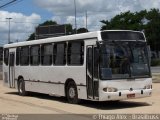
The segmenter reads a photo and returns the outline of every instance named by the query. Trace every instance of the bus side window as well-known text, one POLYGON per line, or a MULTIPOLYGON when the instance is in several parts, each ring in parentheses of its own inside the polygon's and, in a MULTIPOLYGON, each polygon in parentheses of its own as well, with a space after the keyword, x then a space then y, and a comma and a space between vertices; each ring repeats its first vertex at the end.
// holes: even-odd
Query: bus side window
POLYGON ((45 44, 47 45, 42 45, 41 48, 41 64, 44 65, 52 65, 52 58, 53 48, 52 44, 45 44))
POLYGON ((54 57, 53 55, 54 61, 53 60, 54 64, 55 65, 65 65, 66 63, 66 43, 57 43, 55 44, 54 45, 54 52, 53 50, 54 57))
POLYGON ((68 65, 83 65, 84 57, 84 42, 72 42, 68 43, 68 65))
POLYGON ((20 50, 19 46, 16 50, 16 65, 19 65, 20 63, 20 50))
POLYGON ((4 49, 4 61, 5 65, 8 65, 9 51, 9 49, 4 49))
POLYGON ((20 65, 24 66, 29 65, 29 46, 23 46, 25 47, 21 47, 20 56, 20 65))
POLYGON ((30 49, 30 64, 33 65, 39 65, 40 63, 40 46, 38 45, 36 46, 31 46, 30 49))

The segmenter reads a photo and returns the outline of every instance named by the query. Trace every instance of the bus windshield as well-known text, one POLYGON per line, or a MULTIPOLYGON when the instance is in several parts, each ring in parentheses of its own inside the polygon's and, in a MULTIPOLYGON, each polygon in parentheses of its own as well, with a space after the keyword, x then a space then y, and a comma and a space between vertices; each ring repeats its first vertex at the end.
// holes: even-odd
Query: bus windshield
POLYGON ((120 41, 116 41, 111 42, 106 42, 100 46, 100 75, 102 80, 109 79, 125 79, 133 78, 148 77, 150 76, 149 59, 148 60, 147 46, 145 42, 140 42, 132 41, 128 42, 120 41))

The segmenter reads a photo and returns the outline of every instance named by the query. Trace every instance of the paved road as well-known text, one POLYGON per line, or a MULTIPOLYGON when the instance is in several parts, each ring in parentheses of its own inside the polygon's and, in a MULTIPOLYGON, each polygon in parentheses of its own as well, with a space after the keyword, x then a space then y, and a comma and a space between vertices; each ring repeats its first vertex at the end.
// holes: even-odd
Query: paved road
POLYGON ((160 85, 159 83, 153 84, 153 93, 152 97, 139 99, 134 99, 125 101, 115 102, 99 102, 87 101, 83 101, 78 105, 76 105, 68 104, 64 98, 51 97, 51 96, 33 93, 26 97, 22 97, 18 95, 16 90, 3 87, 2 82, 1 80, 0 83, 0 113, 10 113, 19 114, 23 113, 28 114, 75 114, 91 114, 104 113, 109 114, 114 113, 119 113, 123 114, 130 113, 130 114, 135 113, 159 113, 160 115, 160 94, 159 96, 160 90, 160 85))
POLYGON ((160 67, 151 67, 152 74, 153 73, 160 73, 160 67))

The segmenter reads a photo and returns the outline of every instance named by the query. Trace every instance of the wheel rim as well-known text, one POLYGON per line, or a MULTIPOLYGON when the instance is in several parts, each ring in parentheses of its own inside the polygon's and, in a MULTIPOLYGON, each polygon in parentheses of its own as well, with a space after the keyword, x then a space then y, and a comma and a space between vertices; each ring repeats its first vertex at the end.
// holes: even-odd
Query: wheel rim
POLYGON ((71 87, 69 90, 69 96, 70 98, 74 98, 75 96, 75 89, 71 87))

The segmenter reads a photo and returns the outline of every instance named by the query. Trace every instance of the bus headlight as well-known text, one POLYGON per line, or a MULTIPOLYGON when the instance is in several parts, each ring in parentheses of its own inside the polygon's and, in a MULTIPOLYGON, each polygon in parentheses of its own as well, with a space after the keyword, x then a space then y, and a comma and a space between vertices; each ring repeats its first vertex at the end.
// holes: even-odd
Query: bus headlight
POLYGON ((143 88, 146 89, 152 89, 152 85, 147 85, 143 88))
POLYGON ((111 87, 110 87, 103 88, 103 91, 106 92, 117 92, 119 90, 116 88, 111 87))

